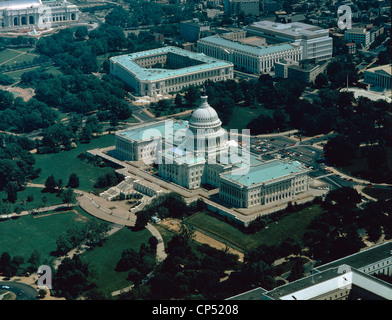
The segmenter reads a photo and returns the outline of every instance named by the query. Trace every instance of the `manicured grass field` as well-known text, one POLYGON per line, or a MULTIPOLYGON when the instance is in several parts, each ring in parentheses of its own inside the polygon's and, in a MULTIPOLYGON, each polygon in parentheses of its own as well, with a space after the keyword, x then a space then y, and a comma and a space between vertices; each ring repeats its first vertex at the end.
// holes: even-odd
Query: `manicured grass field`
POLYGON ((14 79, 16 81, 20 81, 21 79, 22 74, 26 72, 36 70, 40 68, 40 66, 36 66, 31 68, 25 69, 9 72, 3 73, 10 77, 14 79))
POLYGON ((77 156, 81 153, 91 149, 106 147, 114 145, 114 135, 104 135, 92 140, 90 144, 80 144, 75 148, 68 151, 62 151, 58 153, 46 154, 38 154, 34 155, 36 161, 35 168, 41 168, 41 172, 39 177, 33 181, 33 183, 44 184, 49 175, 53 174, 56 180, 61 179, 64 185, 68 184, 69 176, 74 172, 79 178, 80 185, 78 189, 88 191, 92 191, 94 185, 97 181, 98 177, 114 170, 109 167, 100 168, 81 160, 77 156))
MULTIPOLYGON (((61 198, 55 193, 42 192, 44 188, 36 187, 26 187, 25 190, 18 192, 17 199, 15 203, 11 204, 11 212, 14 212, 17 206, 23 210, 29 210, 35 208, 45 207, 63 203, 62 202, 61 198), (47 200, 45 203, 43 200, 45 196, 47 200), (27 201, 29 196, 31 201, 27 201)), ((4 191, 0 193, 0 199, 6 199, 8 195, 4 191)))
POLYGON ((24 50, 14 49, 4 49, 4 50, 0 52, 0 65, 5 65, 12 66, 13 64, 26 62, 30 62, 37 56, 36 54, 28 53, 26 52, 31 50, 31 48, 24 48, 24 50))
POLYGON ((240 251, 245 252, 252 250, 263 244, 269 246, 274 245, 278 245, 287 238, 301 239, 307 227, 313 218, 321 214, 324 210, 318 205, 313 205, 295 213, 293 213, 281 219, 277 223, 273 222, 268 224, 268 228, 266 228, 253 234, 244 234, 237 228, 205 213, 201 212, 194 214, 188 219, 195 227, 222 242, 240 251))
POLYGON ((234 108, 232 116, 230 120, 226 126, 224 126, 226 130, 234 129, 243 130, 241 129, 246 129, 248 123, 259 116, 263 113, 270 115, 272 114, 272 111, 267 109, 261 108, 255 108, 238 106, 234 108))
POLYGON ((63 75, 63 73, 60 69, 59 67, 50 66, 49 68, 48 68, 43 72, 48 73, 49 73, 55 76, 59 75, 63 75))
POLYGON ((86 223, 89 219, 96 219, 76 207, 68 211, 55 211, 47 212, 36 215, 32 215, 22 216, 15 220, 11 219, 0 222, 0 254, 7 251, 13 257, 16 255, 24 257, 26 263, 34 249, 37 249, 41 253, 42 264, 46 258, 49 261, 56 259, 50 253, 56 250, 56 241, 59 236, 66 233, 67 229, 77 226, 81 226, 86 223))
POLYGON ((124 227, 109 237, 102 246, 94 248, 93 250, 84 252, 81 256, 83 262, 88 263, 96 273, 96 277, 92 281, 102 290, 109 292, 120 290, 131 285, 130 281, 126 279, 128 275, 128 271, 120 272, 115 271, 116 266, 121 257, 123 251, 131 248, 138 252, 142 243, 148 244, 148 241, 152 234, 146 229, 136 232, 124 227))

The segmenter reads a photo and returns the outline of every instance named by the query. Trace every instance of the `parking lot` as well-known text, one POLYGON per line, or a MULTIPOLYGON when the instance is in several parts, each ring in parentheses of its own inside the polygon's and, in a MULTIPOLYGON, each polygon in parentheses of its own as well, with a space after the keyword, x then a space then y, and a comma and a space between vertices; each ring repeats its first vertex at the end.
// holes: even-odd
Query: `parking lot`
POLYGON ((289 138, 284 136, 278 136, 280 137, 268 138, 251 138, 250 143, 250 150, 252 153, 260 155, 261 159, 265 160, 278 159, 288 159, 302 162, 306 166, 311 169, 317 169, 319 166, 319 162, 323 161, 323 151, 310 145, 304 145, 300 142, 296 142, 289 138))

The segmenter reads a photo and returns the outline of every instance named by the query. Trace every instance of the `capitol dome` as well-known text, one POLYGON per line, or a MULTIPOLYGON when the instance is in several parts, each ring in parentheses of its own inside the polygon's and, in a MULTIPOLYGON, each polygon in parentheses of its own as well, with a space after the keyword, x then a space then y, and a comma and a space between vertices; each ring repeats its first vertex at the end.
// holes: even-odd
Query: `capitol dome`
POLYGON ((186 135, 187 147, 188 150, 194 150, 199 152, 204 152, 208 154, 212 154, 219 153, 221 148, 227 148, 225 144, 227 140, 227 133, 225 129, 221 127, 222 123, 218 116, 217 112, 208 104, 207 97, 203 91, 201 98, 201 102, 198 108, 193 112, 189 121, 189 128, 186 135))
POLYGON ((190 127, 201 128, 207 129, 216 127, 221 125, 221 122, 215 109, 210 106, 207 101, 207 96, 202 94, 201 99, 201 103, 197 109, 193 112, 189 121, 190 127))

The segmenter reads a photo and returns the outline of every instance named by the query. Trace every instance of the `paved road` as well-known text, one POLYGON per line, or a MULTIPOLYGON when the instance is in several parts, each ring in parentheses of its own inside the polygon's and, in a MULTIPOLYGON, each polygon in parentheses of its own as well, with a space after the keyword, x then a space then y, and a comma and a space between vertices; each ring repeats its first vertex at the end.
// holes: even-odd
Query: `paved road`
POLYGON ((38 293, 34 288, 28 285, 22 283, 7 281, 2 281, 4 282, 0 282, 0 290, 8 291, 13 292, 16 296, 15 300, 36 300, 38 293), (10 288, 5 288, 4 286, 8 287, 10 288))
POLYGON ((130 101, 126 100, 132 112, 132 115, 138 119, 139 119, 144 122, 152 122, 157 120, 149 114, 150 113, 145 112, 145 106, 138 106, 133 104, 130 101))

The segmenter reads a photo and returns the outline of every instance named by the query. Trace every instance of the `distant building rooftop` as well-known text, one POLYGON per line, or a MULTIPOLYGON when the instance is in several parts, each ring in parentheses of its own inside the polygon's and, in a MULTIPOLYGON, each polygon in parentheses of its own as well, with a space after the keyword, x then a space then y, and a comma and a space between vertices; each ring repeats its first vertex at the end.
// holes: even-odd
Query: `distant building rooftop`
POLYGON ((334 261, 320 266, 315 268, 317 271, 322 271, 344 264, 351 266, 356 269, 362 268, 374 262, 374 261, 378 261, 385 258, 385 257, 392 256, 392 242, 387 242, 387 243, 376 246, 362 251, 334 261))
POLYGON ((301 22, 281 23, 265 20, 261 20, 263 21, 256 22, 247 27, 247 30, 256 32, 259 31, 265 33, 270 33, 269 35, 273 37, 277 35, 283 38, 294 40, 304 38, 316 38, 320 36, 328 35, 328 30, 310 24, 306 24, 301 22))
POLYGON ((364 34, 368 32, 366 29, 367 28, 353 28, 351 29, 347 29, 346 32, 349 33, 360 34, 364 34))
POLYGON ((231 49, 245 52, 249 54, 257 55, 257 56, 270 54, 286 50, 291 50, 296 46, 288 43, 268 46, 254 46, 246 44, 243 44, 239 42, 226 39, 219 36, 215 35, 209 37, 203 38, 198 41, 203 42, 208 42, 212 44, 220 45, 231 49))
POLYGON ((374 277, 367 275, 352 268, 345 272, 342 266, 328 269, 324 271, 298 280, 282 286, 266 293, 265 296, 275 300, 311 300, 316 299, 324 295, 328 295, 337 290, 347 287, 348 290, 352 290, 359 291, 360 296, 365 290, 367 295, 369 295, 376 299, 381 299, 392 300, 392 292, 391 285, 374 277))
POLYGON ((384 73, 386 75, 391 76, 392 70, 392 64, 386 64, 388 65, 383 65, 376 67, 364 70, 366 71, 364 72, 368 72, 377 73, 379 74, 384 73))

